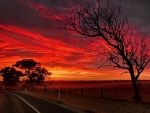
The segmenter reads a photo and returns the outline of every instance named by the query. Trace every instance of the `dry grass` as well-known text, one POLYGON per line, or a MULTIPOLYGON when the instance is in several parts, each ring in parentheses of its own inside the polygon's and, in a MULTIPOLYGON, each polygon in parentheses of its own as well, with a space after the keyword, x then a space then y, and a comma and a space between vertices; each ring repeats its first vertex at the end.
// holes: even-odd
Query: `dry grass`
POLYGON ((97 97, 93 97, 80 95, 66 94, 61 94, 60 96, 60 100, 58 100, 58 93, 54 92, 49 92, 51 91, 46 92, 40 91, 36 91, 32 92, 27 92, 27 93, 38 97, 43 98, 56 102, 60 104, 64 104, 68 106, 73 107, 80 110, 85 112, 88 113, 150 113, 150 104, 140 102, 132 101, 126 101, 123 99, 113 100, 115 99, 105 99, 97 97))

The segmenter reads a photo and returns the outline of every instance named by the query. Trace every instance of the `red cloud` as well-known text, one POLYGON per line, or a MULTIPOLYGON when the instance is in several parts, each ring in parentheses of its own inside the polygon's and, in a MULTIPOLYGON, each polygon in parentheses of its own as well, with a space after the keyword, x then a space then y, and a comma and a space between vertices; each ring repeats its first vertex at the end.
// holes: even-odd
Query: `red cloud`
POLYGON ((33 10, 39 13, 38 14, 38 15, 43 18, 48 19, 61 19, 60 15, 56 14, 56 13, 52 8, 46 7, 38 3, 34 2, 30 3, 32 2, 18 1, 16 1, 20 3, 28 6, 33 10))
MULTIPOLYGON (((93 40, 92 44, 90 40, 85 40, 79 41, 78 46, 71 45, 63 42, 61 40, 53 39, 49 37, 45 37, 39 33, 25 29, 10 25, 4 25, 0 24, 0 28, 2 32, 0 34, 0 40, 2 40, 1 44, 0 42, 0 47, 3 48, 0 55, 1 65, 1 67, 13 64, 18 60, 22 59, 23 58, 32 58, 40 62, 46 67, 54 73, 52 77, 57 77, 57 76, 61 77, 61 75, 64 76, 68 77, 72 75, 73 76, 69 78, 71 79, 76 77, 80 73, 82 79, 85 75, 87 79, 95 79, 93 78, 97 77, 100 79, 106 79, 101 75, 106 74, 113 74, 111 69, 104 69, 98 70, 97 67, 99 66, 98 62, 100 58, 97 51, 96 51, 100 44, 101 42, 104 46, 106 44, 101 41, 102 40, 93 40), (21 54, 25 52, 30 52, 30 54, 24 55, 21 54), (19 50, 19 53, 15 53, 14 50, 19 50)), ((107 79, 113 79, 114 76, 118 77, 120 70, 119 71, 115 71, 113 77, 108 77, 107 75, 107 79)))
MULTIPOLYGON (((55 37, 51 37, 48 33, 47 37, 43 35, 39 32, 11 25, 6 25, 0 24, 0 47, 1 51, 0 56, 1 63, 0 67, 1 67, 13 64, 18 60, 22 59, 23 58, 32 58, 40 62, 46 67, 53 73, 53 77, 58 77, 62 79, 64 77, 72 79, 77 79, 77 78, 82 80, 86 78, 90 80, 99 79, 119 79, 121 78, 117 75, 120 75, 120 70, 115 70, 106 68, 98 70, 97 68, 100 64, 99 63, 101 56, 100 57, 98 51, 103 51, 102 47, 106 47, 108 50, 109 48, 104 41, 97 38, 91 40, 90 38, 88 39, 71 39, 70 36, 65 35, 63 36, 58 32, 59 31, 55 32, 55 37), (68 40, 73 40, 75 44, 70 44, 69 41, 65 43, 63 40, 59 40, 60 37, 66 39, 63 37, 68 37, 68 40), (78 76, 80 75, 81 77, 78 76)), ((17 2, 21 3, 21 4, 25 5, 36 12, 41 17, 45 19, 61 19, 60 15, 56 14, 53 9, 34 2, 26 2, 18 0, 17 2)), ((78 37, 77 33, 72 33, 72 37, 78 37)), ((126 79, 128 77, 122 77, 122 79, 126 79)), ((134 33, 138 34, 139 33, 134 31, 134 33)), ((149 38, 148 40, 148 44, 150 42, 149 38)))
MULTIPOLYGON (((24 29, 14 26, 10 25, 6 25, 0 24, 0 28, 2 32, 0 34, 1 37, 0 40, 4 40, 1 42, 0 46, 2 49, 0 57, 1 61, 1 67, 11 65, 15 63, 18 60, 25 58, 32 58, 36 60, 41 62, 46 67, 51 67, 53 71, 54 70, 61 66, 63 71, 67 69, 68 71, 68 73, 76 73, 76 71, 80 69, 81 73, 84 75, 88 69, 89 68, 85 64, 89 65, 91 61, 93 61, 92 55, 93 57, 94 53, 95 52, 87 51, 88 49, 80 48, 79 47, 68 44, 56 39, 53 39, 49 37, 45 37, 35 31, 32 31, 24 29), (68 69, 76 69, 74 71, 74 72, 70 72, 68 69), (30 54, 27 53, 29 52, 30 54)), ((90 47, 90 45, 85 45, 86 47, 90 47)), ((94 70, 93 73, 95 73, 94 70)))

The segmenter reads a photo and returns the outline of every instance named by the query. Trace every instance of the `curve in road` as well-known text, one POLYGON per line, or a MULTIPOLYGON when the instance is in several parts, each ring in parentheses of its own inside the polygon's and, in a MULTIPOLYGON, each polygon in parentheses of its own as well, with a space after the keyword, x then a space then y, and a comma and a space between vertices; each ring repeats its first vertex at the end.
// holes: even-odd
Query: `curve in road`
POLYGON ((48 100, 43 99, 32 96, 26 93, 20 92, 0 92, 0 104, 2 100, 3 107, 0 107, 0 111, 4 111, 1 113, 81 113, 81 112, 77 110, 69 109, 65 107, 55 103, 48 100), (9 107, 9 110, 6 108, 9 107))

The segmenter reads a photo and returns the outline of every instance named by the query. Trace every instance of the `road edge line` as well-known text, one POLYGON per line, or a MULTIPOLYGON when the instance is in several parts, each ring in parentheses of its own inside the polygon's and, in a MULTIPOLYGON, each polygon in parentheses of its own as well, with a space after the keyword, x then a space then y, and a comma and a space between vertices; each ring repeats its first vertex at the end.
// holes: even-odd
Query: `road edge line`
POLYGON ((11 94, 16 96, 26 103, 27 104, 38 113, 40 113, 38 110, 25 100, 19 96, 13 93, 11 93, 11 94))

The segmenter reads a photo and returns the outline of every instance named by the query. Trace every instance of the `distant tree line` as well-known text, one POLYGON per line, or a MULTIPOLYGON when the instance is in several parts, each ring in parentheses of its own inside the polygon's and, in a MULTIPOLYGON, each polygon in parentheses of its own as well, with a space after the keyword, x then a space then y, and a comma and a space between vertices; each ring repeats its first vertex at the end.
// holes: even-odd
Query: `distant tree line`
POLYGON ((47 90, 47 88, 45 83, 44 82, 46 76, 50 76, 52 73, 47 70, 46 68, 42 68, 40 62, 37 62, 32 59, 24 59, 19 61, 18 61, 13 65, 11 67, 9 66, 5 67, 0 70, 0 75, 2 76, 3 80, 3 82, 5 89, 10 90, 15 90, 19 88, 26 88, 32 90, 36 88, 38 86, 44 86, 46 92, 47 90), (26 77, 25 83, 21 85, 20 82, 20 78, 22 77, 26 77))

